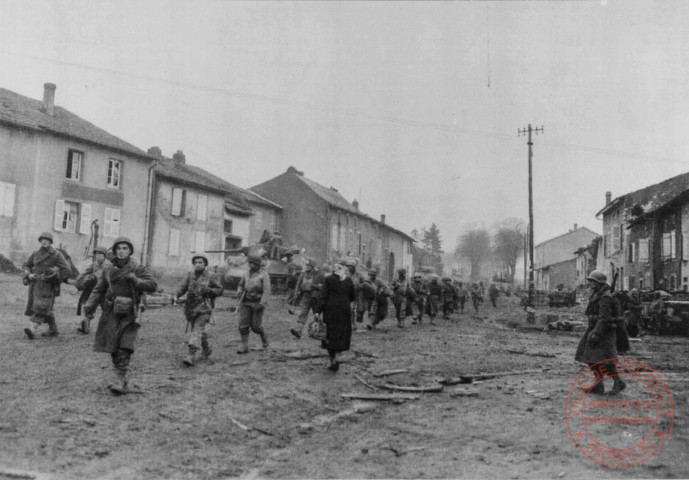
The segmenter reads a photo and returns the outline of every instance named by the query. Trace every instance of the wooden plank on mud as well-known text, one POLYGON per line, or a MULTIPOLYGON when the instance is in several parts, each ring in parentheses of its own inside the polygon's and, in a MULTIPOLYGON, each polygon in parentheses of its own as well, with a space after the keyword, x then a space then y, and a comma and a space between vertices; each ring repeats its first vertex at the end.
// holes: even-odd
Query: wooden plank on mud
POLYGON ((400 374, 405 373, 409 373, 409 369, 397 369, 393 370, 389 370, 374 374, 374 376, 379 378, 382 377, 400 374))
POLYGON ((443 391, 443 386, 441 385, 423 386, 419 387, 411 386, 401 386, 393 384, 389 384, 380 385, 380 388, 391 390, 407 392, 422 393, 437 393, 443 391))
POLYGON ((420 395, 404 394, 349 394, 345 393, 340 395, 342 398, 363 400, 380 401, 410 400, 416 400, 420 398, 420 395))
POLYGON ((478 380, 486 380, 504 376, 521 375, 546 372, 552 369, 549 368, 545 368, 541 369, 535 369, 516 371, 509 371, 480 374, 473 374, 461 375, 458 377, 445 378, 438 380, 438 383, 445 385, 453 385, 465 383, 472 383, 478 380))

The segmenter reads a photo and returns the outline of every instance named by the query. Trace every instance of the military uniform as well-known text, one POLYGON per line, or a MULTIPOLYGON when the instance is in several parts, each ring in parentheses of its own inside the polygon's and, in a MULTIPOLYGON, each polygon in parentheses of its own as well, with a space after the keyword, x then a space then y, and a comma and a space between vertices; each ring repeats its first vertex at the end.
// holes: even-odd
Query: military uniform
POLYGON ((23 265, 24 274, 22 279, 23 283, 29 287, 28 294, 28 300, 25 315, 30 317, 31 326, 23 330, 29 339, 34 339, 39 327, 44 323, 48 325, 48 331, 42 335, 47 336, 57 336, 58 332, 55 317, 53 310, 55 298, 60 295, 60 283, 70 276, 70 267, 63 255, 52 245, 54 236, 49 232, 43 232, 37 240, 45 239, 50 241, 50 245, 42 246, 30 256, 23 265))
POLYGON ((410 285, 411 289, 414 291, 414 295, 415 299, 414 304, 418 312, 416 317, 412 321, 413 324, 417 323, 422 324, 423 320, 423 316, 426 305, 428 293, 428 289, 422 279, 421 275, 416 274, 418 275, 414 275, 413 279, 410 285))
POLYGON ((431 324, 435 324, 435 319, 439 311, 443 294, 443 287, 438 281, 437 275, 433 275, 428 285, 428 301, 426 309, 426 313, 429 315, 431 324))
POLYGON ((238 328, 240 333, 242 345, 237 353, 244 354, 249 352, 248 342, 250 330, 261 336, 263 348, 267 348, 269 344, 262 323, 267 298, 270 293, 270 279, 267 273, 261 269, 262 259, 256 256, 250 256, 249 259, 250 269, 240 280, 237 292, 240 298, 239 307, 239 321, 238 328))
POLYGON ((201 270, 195 269, 187 274, 175 295, 177 299, 183 295, 187 294, 184 310, 185 316, 192 332, 188 341, 188 355, 183 362, 186 366, 194 366, 197 352, 201 349, 203 358, 207 358, 211 355, 212 350, 208 342, 208 336, 206 332, 206 326, 210 321, 215 302, 215 298, 222 295, 223 288, 217 277, 208 271, 208 259, 202 255, 195 255, 192 259, 192 263, 197 259, 204 259, 205 267, 201 270))
POLYGON ((392 297, 392 301, 395 308, 397 321, 400 328, 404 327, 404 320, 407 315, 407 307, 409 296, 414 294, 412 290, 411 292, 410 281, 406 277, 406 269, 398 269, 398 277, 391 283, 392 297))
POLYGON ((499 296, 499 291, 497 287, 493 284, 491 284, 488 291, 489 295, 489 297, 494 308, 497 308, 497 300, 499 296))
POLYGON ((137 334, 140 327, 138 317, 144 292, 156 292, 157 284, 145 266, 141 265, 131 256, 134 252, 132 241, 125 237, 118 237, 112 247, 113 252, 117 252, 116 248, 120 243, 129 245, 130 255, 125 258, 113 257, 112 264, 105 269, 84 306, 86 317, 92 318, 98 305, 102 305, 102 314, 99 320, 94 341, 94 351, 98 352, 109 353, 119 381, 109 386, 114 393, 120 394, 128 392, 128 375, 131 357, 135 349, 137 334))
POLYGON ((453 313, 453 306, 455 298, 456 293, 454 288, 451 283, 451 279, 450 277, 443 278, 442 291, 442 300, 443 318, 448 319, 450 314, 453 313))
POLYGON ((295 298, 300 298, 299 302, 300 312, 297 321, 297 326, 289 331, 299 339, 302 335, 305 324, 308 332, 309 321, 308 317, 310 312, 315 314, 319 311, 320 295, 323 279, 323 275, 319 272, 315 271, 315 261, 309 260, 305 271, 300 274, 295 289, 295 298))
POLYGON ((468 295, 468 291, 467 290, 461 282, 460 282, 457 289, 458 302, 458 306, 461 314, 463 312, 468 295))
POLYGON ((470 293, 472 302, 475 312, 479 313, 479 307, 482 302, 483 298, 482 291, 481 287, 477 284, 475 284, 471 287, 471 291, 470 293))
MULTIPOLYGON (((75 282, 76 289, 81 292, 77 307, 77 315, 81 315, 82 308, 88 299, 99 278, 101 277, 105 269, 112 264, 106 257, 107 253, 107 249, 101 245, 94 248, 93 254, 94 258, 92 264, 87 267, 85 271, 78 276, 75 282)), ((78 332, 84 334, 90 333, 90 320, 86 319, 81 322, 78 332)))

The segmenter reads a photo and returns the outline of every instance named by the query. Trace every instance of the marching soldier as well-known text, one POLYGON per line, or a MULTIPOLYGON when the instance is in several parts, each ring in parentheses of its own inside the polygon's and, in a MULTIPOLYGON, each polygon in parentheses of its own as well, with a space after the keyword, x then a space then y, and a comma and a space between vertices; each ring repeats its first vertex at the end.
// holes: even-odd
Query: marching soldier
POLYGON ((442 301, 443 319, 449 319, 449 315, 453 312, 453 304, 455 295, 455 291, 452 285, 452 281, 450 277, 443 277, 442 282, 442 301))
POLYGON ((315 270, 316 266, 315 260, 311 259, 307 261, 304 271, 299 276, 295 289, 295 298, 299 298, 300 313, 298 317, 296 327, 290 329, 290 333, 297 338, 301 338, 304 326, 307 325, 307 331, 308 333, 309 315, 310 312, 316 313, 319 309, 320 295, 323 277, 315 270))
MULTIPOLYGON (((82 306, 86 303, 98 280, 102 275, 105 269, 111 265, 111 262, 106 258, 107 250, 104 246, 96 246, 93 251, 93 260, 92 264, 88 266, 84 272, 77 277, 75 284, 77 290, 82 292, 78 301, 77 310, 77 316, 81 315, 82 306)), ((86 334, 90 333, 90 319, 84 318, 81 322, 77 330, 79 333, 86 334)))
POLYGON ((410 283, 406 276, 406 271, 403 267, 397 270, 397 277, 393 282, 391 286, 392 292, 392 299, 396 312, 396 316, 399 328, 404 328, 404 320, 407 314, 407 304, 409 296, 414 294, 411 290, 410 283))
POLYGON ((249 352, 248 340, 251 331, 261 336, 263 349, 267 348, 269 345, 262 323, 264 311, 271 288, 269 275, 261 268, 263 259, 256 255, 250 255, 248 261, 249 265, 249 269, 240 280, 237 292, 239 296, 239 330, 241 338, 241 346, 237 353, 240 354, 245 354, 249 352))
POLYGON ((197 352, 201 349, 202 359, 208 359, 212 352, 206 331, 206 326, 210 321, 215 302, 215 298, 222 295, 223 288, 217 277, 208 270, 208 258, 203 253, 197 253, 192 258, 193 272, 189 272, 175 294, 176 301, 186 293, 187 297, 185 302, 184 313, 191 330, 191 335, 188 341, 188 354, 182 362, 187 366, 194 366, 197 352))
POLYGON ((414 273, 410 287, 415 292, 415 305, 418 310, 418 316, 412 319, 412 324, 422 324, 423 320, 423 316, 427 300, 428 289, 422 279, 422 275, 419 273, 414 273))
POLYGON ((129 384, 129 373, 131 358, 134 351, 138 331, 140 327, 140 305, 145 292, 149 293, 156 292, 157 284, 147 269, 133 258, 134 249, 131 240, 126 237, 119 237, 113 242, 112 250, 115 255, 110 266, 105 269, 84 306, 85 315, 88 320, 92 319, 98 305, 102 305, 102 314, 99 320, 94 342, 94 351, 98 352, 109 353, 118 379, 108 387, 115 394, 123 394, 130 393, 129 384))
POLYGON ((474 283, 471 288, 471 292, 470 292, 472 303, 476 313, 480 312, 479 311, 479 307, 482 302, 483 297, 481 288, 478 283, 474 283))
POLYGON ((459 282, 457 292, 458 297, 458 301, 460 313, 464 313, 463 312, 468 295, 468 292, 465 286, 462 282, 459 282))
POLYGON ((438 313, 441 304, 443 293, 443 288, 439 281, 438 274, 432 274, 428 287, 428 302, 426 310, 430 318, 430 323, 435 325, 435 319, 438 313))
POLYGON ((499 291, 495 284, 491 284, 488 292, 490 300, 494 308, 497 308, 497 300, 499 296, 499 291))
POLYGON ((39 328, 44 323, 48 325, 48 331, 41 335, 48 337, 56 337, 58 333, 55 317, 53 310, 55 297, 60 295, 60 283, 70 275, 69 265, 62 254, 53 245, 53 235, 49 232, 42 232, 38 238, 41 247, 32 254, 23 265, 24 274, 22 280, 24 285, 28 286, 28 300, 25 315, 30 317, 31 326, 24 329, 24 333, 30 340, 34 339, 39 328))
POLYGON ((361 284, 364 280, 361 274, 357 270, 357 261, 353 259, 347 259, 345 262, 347 276, 351 279, 354 286, 355 298, 351 305, 352 319, 352 326, 354 331, 356 331, 357 327, 356 323, 362 323, 364 310, 363 299, 361 291, 361 284))

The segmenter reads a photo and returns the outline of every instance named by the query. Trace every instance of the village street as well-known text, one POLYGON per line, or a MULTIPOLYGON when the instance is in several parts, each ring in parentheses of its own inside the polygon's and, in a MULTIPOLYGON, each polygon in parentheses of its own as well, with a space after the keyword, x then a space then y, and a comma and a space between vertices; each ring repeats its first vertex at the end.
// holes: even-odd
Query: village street
MULTIPOLYGON (((689 391, 686 358, 689 348, 686 337, 646 337, 632 343, 631 357, 642 361, 661 373, 672 391, 676 418, 665 447, 642 465, 616 469, 597 464, 578 451, 568 433, 565 418, 565 399, 582 367, 572 359, 580 333, 542 330, 519 325, 524 316, 515 297, 499 299, 498 310, 485 304, 479 317, 468 311, 436 324, 397 329, 389 318, 381 331, 354 334, 353 345, 337 375, 326 369, 327 359, 315 340, 296 340, 288 333, 290 317, 277 297, 270 304, 265 323, 272 342, 268 351, 260 351, 258 338, 250 338, 255 349, 247 356, 237 355, 236 315, 229 311, 234 299, 220 298, 211 333, 214 363, 201 363, 193 369, 182 367, 184 324, 181 308, 171 306, 147 311, 133 363, 133 381, 143 392, 116 398, 105 387, 112 377, 109 357, 91 352, 93 337, 77 334, 76 289, 66 285, 57 303, 59 338, 29 340, 23 335, 25 290, 18 275, 1 274, 0 279, 0 334, 2 339, 0 383, 0 478, 108 479, 337 478, 668 478, 689 476, 687 427, 689 391), (418 394, 419 399, 375 402, 344 398, 343 394, 401 394, 378 387, 385 384, 440 387, 438 381, 472 373, 529 372, 444 387, 440 392, 418 394), (400 368, 409 372, 382 377, 375 374, 400 368)), ((631 383, 619 398, 633 398, 637 387, 631 383)), ((581 306, 566 311, 580 316, 581 306)), ((619 429, 617 435, 631 435, 630 431, 619 429)))

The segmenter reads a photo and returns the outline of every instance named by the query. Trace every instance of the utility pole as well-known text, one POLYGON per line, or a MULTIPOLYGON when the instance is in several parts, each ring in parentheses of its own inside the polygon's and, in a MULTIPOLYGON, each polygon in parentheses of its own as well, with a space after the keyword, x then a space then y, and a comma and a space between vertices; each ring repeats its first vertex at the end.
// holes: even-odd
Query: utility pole
POLYGON ((533 307, 534 280, 534 263, 533 224, 533 192, 532 169, 532 148, 533 144, 532 139, 532 132, 536 134, 543 133, 543 126, 539 128, 532 128, 530 123, 526 129, 518 129, 518 136, 528 134, 528 139, 527 143, 528 147, 528 174, 529 230, 528 234, 529 240, 529 248, 530 264, 529 268, 528 305, 529 307, 533 307))

